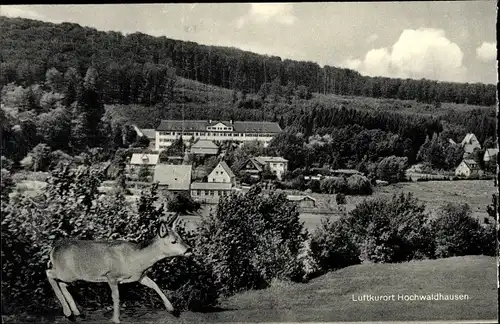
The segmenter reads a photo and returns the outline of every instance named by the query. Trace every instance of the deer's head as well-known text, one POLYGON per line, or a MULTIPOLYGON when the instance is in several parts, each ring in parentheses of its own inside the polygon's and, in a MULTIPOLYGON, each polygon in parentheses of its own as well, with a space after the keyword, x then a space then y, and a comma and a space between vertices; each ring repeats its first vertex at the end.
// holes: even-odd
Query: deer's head
POLYGON ((165 215, 167 216, 162 218, 158 227, 158 235, 160 246, 162 251, 167 257, 180 256, 190 256, 192 253, 191 248, 188 244, 184 242, 176 230, 176 226, 178 222, 179 218, 179 214, 170 212, 165 215))

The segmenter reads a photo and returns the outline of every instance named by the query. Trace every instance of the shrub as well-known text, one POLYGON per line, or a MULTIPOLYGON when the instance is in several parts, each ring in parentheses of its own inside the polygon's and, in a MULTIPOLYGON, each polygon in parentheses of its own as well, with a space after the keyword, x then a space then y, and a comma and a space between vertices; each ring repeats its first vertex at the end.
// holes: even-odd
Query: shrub
MULTIPOLYGON (((3 297, 2 312, 10 312, 19 308, 25 308, 29 311, 36 311, 50 307, 60 307, 55 301, 55 296, 46 278, 45 271, 48 259, 48 252, 55 241, 61 238, 70 237, 77 239, 121 239, 136 242, 147 240, 153 237, 158 217, 163 214, 163 208, 155 207, 158 197, 157 186, 153 185, 149 191, 143 191, 136 207, 128 204, 121 193, 100 197, 97 190, 103 177, 100 171, 85 166, 73 171, 66 164, 53 171, 44 194, 33 199, 22 197, 2 210, 2 293, 3 297)), ((158 263, 150 271, 150 276, 160 287, 174 290, 173 295, 178 298, 171 301, 179 308, 200 307, 215 304, 219 292, 214 288, 212 275, 207 269, 202 254, 198 253, 191 260, 169 259, 158 263)), ((101 306, 110 302, 108 284, 76 283, 78 294, 74 295, 76 301, 84 307, 101 306)), ((121 299, 128 304, 149 304, 152 299, 157 301, 153 304, 164 307, 155 292, 138 284, 128 284, 121 287, 121 299)), ((193 234, 187 233, 180 224, 179 231, 188 241, 192 241, 193 234)))
POLYGON ((350 176, 347 180, 347 185, 348 189, 347 190, 349 194, 369 195, 373 192, 372 188, 371 183, 368 178, 364 176, 355 174, 355 175, 350 176))
POLYGON ((329 219, 323 219, 320 225, 313 234, 310 245, 312 255, 322 270, 325 271, 338 269, 360 263, 358 248, 350 237, 345 218, 342 218, 336 221, 332 221, 329 219))
POLYGON ((304 275, 302 264, 299 254, 307 235, 300 220, 297 205, 289 202, 284 194, 271 193, 268 197, 261 195, 259 187, 252 187, 250 191, 245 194, 234 194, 227 198, 220 201, 216 213, 202 219, 199 229, 200 240, 199 245, 206 257, 206 261, 214 273, 216 287, 225 295, 230 295, 238 291, 253 288, 262 288, 268 286, 271 280, 275 278, 290 280, 301 280, 304 275))
POLYGON ((468 255, 489 254, 495 241, 493 237, 494 230, 488 228, 492 225, 482 228, 478 220, 472 217, 470 208, 468 204, 456 204, 450 203, 441 207, 438 218, 433 223, 433 227, 436 249, 436 257, 447 257, 468 255))
POLYGON ((356 206, 349 214, 347 221, 349 225, 350 234, 360 251, 360 257, 363 261, 380 262, 398 262, 424 258, 429 258, 433 256, 433 243, 428 215, 424 212, 426 207, 411 195, 400 194, 399 196, 395 195, 390 199, 379 198, 365 201, 356 206))
POLYGON ((390 183, 404 181, 406 176, 405 175, 406 170, 408 167, 408 158, 406 157, 389 156, 383 159, 379 162, 377 166, 376 173, 377 177, 381 180, 387 181, 390 183))
POLYGON ((5 169, 1 169, 0 188, 0 194, 1 200, 0 198, 1 203, 8 203, 9 201, 9 195, 12 191, 14 189, 15 185, 12 179, 10 172, 5 169))

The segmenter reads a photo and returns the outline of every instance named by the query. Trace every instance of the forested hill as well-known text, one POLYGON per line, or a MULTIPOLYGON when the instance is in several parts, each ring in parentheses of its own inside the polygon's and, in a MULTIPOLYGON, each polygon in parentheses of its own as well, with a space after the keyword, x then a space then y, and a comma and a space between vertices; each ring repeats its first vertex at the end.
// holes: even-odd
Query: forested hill
POLYGON ((331 94, 412 100, 429 103, 449 102, 488 106, 496 104, 496 85, 447 83, 425 80, 414 80, 363 76, 352 70, 327 66, 321 68, 317 63, 289 60, 271 56, 260 55, 232 48, 208 46, 161 37, 154 37, 140 33, 136 33, 125 36, 117 32, 104 32, 70 23, 55 24, 27 19, 0 17, 0 46, 1 50, 0 85, 14 82, 24 85, 42 82, 48 69, 54 67, 60 71, 66 71, 71 67, 76 67, 82 76, 92 63, 99 72, 105 84, 115 84, 119 92, 128 91, 133 87, 134 70, 142 69, 145 64, 162 68, 172 64, 178 76, 217 86, 249 93, 256 93, 273 82, 285 85, 304 85, 312 92, 331 94))

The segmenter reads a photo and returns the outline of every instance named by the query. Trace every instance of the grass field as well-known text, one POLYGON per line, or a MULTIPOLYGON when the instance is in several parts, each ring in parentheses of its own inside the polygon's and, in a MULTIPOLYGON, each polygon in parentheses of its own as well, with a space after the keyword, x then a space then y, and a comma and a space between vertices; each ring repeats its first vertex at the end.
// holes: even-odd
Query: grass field
MULTIPOLYGON (((267 289, 242 293, 221 301, 219 311, 208 313, 185 312, 177 319, 173 318, 165 310, 127 309, 122 311, 122 323, 149 323, 153 324, 174 323, 182 324, 220 322, 278 322, 291 321, 295 322, 356 321, 402 321, 421 320, 425 321, 440 320, 492 320, 497 318, 497 310, 495 282, 496 278, 496 262, 494 257, 468 256, 436 260, 428 260, 397 264, 365 264, 348 267, 317 278, 306 284, 278 283, 267 289), (398 295, 421 295, 438 294, 461 294, 469 296, 467 300, 449 301, 438 300, 430 301, 397 301, 398 295), (395 301, 353 301, 353 295, 357 297, 364 294, 379 295, 395 295, 395 301)), ((87 319, 81 323, 108 323, 112 311, 97 311, 87 312, 87 319)), ((33 318, 39 322, 65 323, 66 321, 61 315, 51 319, 33 318)), ((7 323, 21 323, 11 320, 7 323)))

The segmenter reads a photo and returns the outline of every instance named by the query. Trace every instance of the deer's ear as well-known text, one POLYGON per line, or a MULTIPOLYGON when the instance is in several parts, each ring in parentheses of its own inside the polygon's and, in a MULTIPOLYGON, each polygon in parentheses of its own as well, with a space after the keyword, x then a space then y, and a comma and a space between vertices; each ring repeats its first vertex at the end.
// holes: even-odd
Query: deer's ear
POLYGON ((167 223, 161 222, 158 231, 158 236, 159 234, 160 238, 164 238, 168 233, 168 228, 166 224, 167 223))

